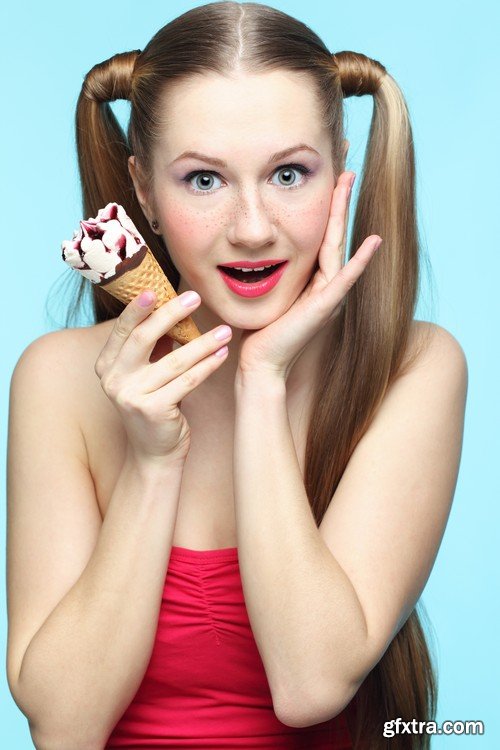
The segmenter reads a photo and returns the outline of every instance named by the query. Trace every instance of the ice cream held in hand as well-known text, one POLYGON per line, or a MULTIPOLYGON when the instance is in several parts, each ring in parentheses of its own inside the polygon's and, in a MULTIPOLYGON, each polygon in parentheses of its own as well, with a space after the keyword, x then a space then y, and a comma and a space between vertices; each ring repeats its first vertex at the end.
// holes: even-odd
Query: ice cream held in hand
POLYGON ((110 203, 104 208, 99 210, 96 218, 80 221, 80 230, 75 231, 72 239, 62 242, 62 256, 65 261, 93 283, 99 284, 116 275, 118 265, 127 259, 133 258, 141 249, 146 247, 146 243, 121 205, 110 203))
MULTIPOLYGON (((109 203, 106 207, 99 210, 96 218, 91 218, 80 221, 80 230, 75 231, 71 240, 62 241, 62 258, 67 264, 97 285, 125 304, 127 304, 145 289, 150 289, 156 292, 157 299, 154 310, 169 300, 175 298, 177 294, 149 248, 122 206, 116 203, 109 203)), ((190 315, 177 323, 167 334, 179 343, 184 344, 201 335, 190 315)))

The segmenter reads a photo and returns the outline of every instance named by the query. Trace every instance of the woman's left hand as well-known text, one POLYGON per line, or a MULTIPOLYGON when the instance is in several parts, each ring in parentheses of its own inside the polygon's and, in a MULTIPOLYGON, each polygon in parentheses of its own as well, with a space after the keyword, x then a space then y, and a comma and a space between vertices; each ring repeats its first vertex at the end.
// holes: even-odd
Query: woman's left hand
POLYGON ((243 331, 240 346, 237 378, 241 376, 265 375, 286 381, 289 371, 308 342, 323 326, 334 319, 340 310, 340 304, 350 289, 364 271, 383 239, 376 235, 371 235, 365 239, 355 254, 346 264, 342 266, 348 223, 348 210, 354 173, 342 172, 333 191, 328 223, 318 256, 318 269, 298 298, 282 316, 262 329, 243 331))

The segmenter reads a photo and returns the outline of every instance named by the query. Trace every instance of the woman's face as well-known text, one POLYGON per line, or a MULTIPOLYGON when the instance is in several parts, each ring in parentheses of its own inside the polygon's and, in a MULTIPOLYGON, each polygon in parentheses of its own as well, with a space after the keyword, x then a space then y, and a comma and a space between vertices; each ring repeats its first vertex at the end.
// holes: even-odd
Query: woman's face
POLYGON ((199 311, 211 325, 224 321, 235 328, 256 329, 266 326, 285 312, 299 296, 312 275, 326 227, 334 184, 329 135, 322 126, 318 107, 310 77, 282 71, 255 75, 242 74, 229 78, 214 74, 196 77, 170 88, 163 105, 163 134, 154 154, 154 174, 150 216, 156 218, 173 262, 182 277, 178 292, 194 288, 203 301, 199 311), (257 261, 265 259, 288 260, 286 270, 274 289, 255 298, 242 297, 227 287, 216 266, 239 261, 257 261), (299 149, 269 161, 274 154, 300 145, 299 149), (206 156, 181 156, 189 150, 206 156), (219 160, 226 165, 211 163, 210 158, 219 160))

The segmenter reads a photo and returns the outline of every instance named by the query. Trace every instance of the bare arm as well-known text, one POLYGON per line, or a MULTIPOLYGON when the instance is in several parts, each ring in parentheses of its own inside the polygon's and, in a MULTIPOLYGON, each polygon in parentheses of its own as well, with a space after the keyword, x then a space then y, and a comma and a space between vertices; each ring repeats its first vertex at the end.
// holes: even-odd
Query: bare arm
POLYGON ((135 465, 132 461, 126 461, 117 483, 93 553, 83 573, 41 626, 27 648, 15 689, 22 710, 29 718, 35 742, 39 738, 41 750, 47 737, 49 748, 100 748, 137 691, 146 670, 153 647, 167 566, 171 547, 182 474, 182 468, 173 466, 168 472, 149 471, 135 465))
MULTIPOLYGON (((269 683, 276 714, 282 723, 296 727, 307 726, 327 718, 316 719, 323 697, 318 695, 318 688, 327 678, 326 669, 332 657, 339 672, 351 673, 364 658, 367 633, 363 611, 351 582, 330 552, 316 527, 302 478, 288 419, 285 385, 261 382, 247 384, 238 392, 235 428, 234 472, 236 522, 242 583, 249 617, 269 683)), ((331 695, 340 695, 336 682, 331 689, 331 695)))
POLYGON ((234 455, 235 510, 242 583, 249 617, 267 674, 278 717, 283 723, 299 728, 331 719, 343 710, 373 667, 377 664, 414 607, 425 586, 437 554, 451 506, 460 460, 468 372, 463 351, 452 336, 437 326, 432 343, 409 372, 394 383, 372 423, 354 451, 318 530, 310 508, 291 435, 283 383, 245 380, 237 392, 234 455))
MULTIPOLYGON (((11 384, 8 480, 8 594, 9 618, 8 677, 12 695, 27 718, 39 750, 100 749, 137 690, 151 657, 177 513, 183 469, 190 442, 190 429, 177 404, 225 360, 212 355, 221 345, 210 331, 152 363, 150 358, 156 342, 189 312, 180 296, 152 311, 152 301, 142 308, 138 298, 130 302, 119 317, 94 367, 103 389, 121 415, 128 436, 126 457, 102 522, 75 405, 88 393, 89 358, 82 359, 81 348, 89 345, 85 331, 59 331, 40 338, 28 347, 16 366, 11 384)), ((92 345, 87 355, 96 356, 92 345)))
POLYGON ((29 720, 32 736, 38 748, 100 748, 136 692, 147 666, 152 651, 175 523, 183 468, 182 462, 145 464, 127 456, 102 522, 79 434, 54 358, 59 349, 71 360, 71 339, 63 334, 50 334, 31 345, 17 367, 11 385, 8 482, 9 511, 8 526, 9 632, 8 676, 10 688, 18 706, 29 720))

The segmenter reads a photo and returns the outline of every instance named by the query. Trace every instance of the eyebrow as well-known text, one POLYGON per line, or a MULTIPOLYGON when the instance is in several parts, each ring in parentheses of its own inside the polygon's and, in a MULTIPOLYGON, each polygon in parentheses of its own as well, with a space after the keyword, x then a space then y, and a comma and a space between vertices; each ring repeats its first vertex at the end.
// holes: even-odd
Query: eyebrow
MULTIPOLYGON (((171 162, 169 166, 185 158, 193 158, 201 160, 218 167, 226 169, 227 165, 223 160, 194 151, 186 151, 171 162)), ((320 156, 319 152, 307 144, 301 143, 296 145, 272 154, 267 163, 272 164, 285 158, 298 151, 306 150, 314 153, 320 156)))

